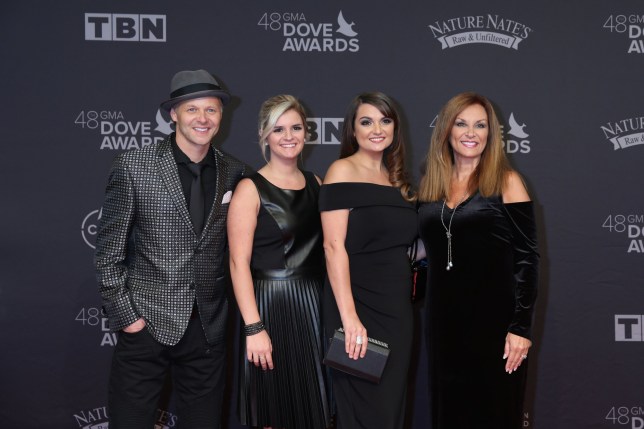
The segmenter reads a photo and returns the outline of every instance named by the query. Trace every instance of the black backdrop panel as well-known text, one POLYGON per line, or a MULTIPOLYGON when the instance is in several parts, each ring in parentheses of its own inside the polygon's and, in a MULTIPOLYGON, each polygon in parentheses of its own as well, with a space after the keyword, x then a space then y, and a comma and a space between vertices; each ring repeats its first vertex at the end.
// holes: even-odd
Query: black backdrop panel
MULTIPOLYGON (((641 85, 644 68, 644 6, 641 1, 522 1, 396 2, 372 1, 303 3, 292 0, 224 2, 193 0, 187 2, 80 0, 59 3, 26 1, 4 5, 0 20, 3 102, 0 106, 7 134, 0 149, 2 164, 0 315, 1 343, 0 421, 6 428, 106 428, 106 383, 115 336, 107 331, 99 300, 92 262, 94 241, 109 165, 116 154, 158 141, 172 129, 169 117, 157 108, 168 97, 170 77, 178 70, 204 68, 212 71, 235 98, 226 111, 217 144, 256 168, 263 162, 256 142, 258 108, 263 99, 282 92, 299 96, 309 110, 312 139, 305 152, 305 167, 322 176, 338 154, 338 140, 346 107, 353 95, 366 90, 383 90, 400 103, 410 147, 412 171, 417 178, 438 109, 453 95, 466 89, 484 93, 495 103, 504 126, 505 148, 514 166, 524 175, 537 205, 543 266, 524 426, 542 429, 599 428, 644 428, 644 397, 642 393, 644 338, 644 207, 643 202, 644 116, 641 85)), ((409 428, 428 428, 426 354, 423 340, 422 307, 417 307, 417 344, 410 384, 409 428)), ((231 344, 230 381, 226 428, 236 428, 234 389, 235 344, 231 344)), ((170 399, 158 411, 158 427, 175 428, 178 420, 170 399)))

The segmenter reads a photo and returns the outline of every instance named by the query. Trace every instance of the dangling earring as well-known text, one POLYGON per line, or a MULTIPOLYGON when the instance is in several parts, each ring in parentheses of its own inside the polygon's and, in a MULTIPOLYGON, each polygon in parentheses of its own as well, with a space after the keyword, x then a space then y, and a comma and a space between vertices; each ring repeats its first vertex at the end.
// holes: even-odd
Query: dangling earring
POLYGON ((264 141, 264 147, 263 156, 267 163, 268 161, 269 163, 270 151, 270 147, 267 141, 264 141))

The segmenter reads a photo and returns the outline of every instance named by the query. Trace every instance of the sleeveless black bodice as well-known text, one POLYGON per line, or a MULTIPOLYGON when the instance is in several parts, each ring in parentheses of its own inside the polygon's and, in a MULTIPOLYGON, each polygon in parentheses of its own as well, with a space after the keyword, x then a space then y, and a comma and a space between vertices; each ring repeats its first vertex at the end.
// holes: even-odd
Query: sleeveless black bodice
POLYGON ((306 172, 306 186, 300 190, 287 190, 276 187, 258 173, 249 178, 253 181, 258 190, 261 204, 257 222, 251 265, 255 271, 260 271, 274 272, 277 276, 277 270, 284 270, 281 274, 288 276, 294 272, 311 271, 323 273, 324 267, 324 257, 322 247, 322 235, 320 217, 317 208, 319 186, 313 174, 306 172))

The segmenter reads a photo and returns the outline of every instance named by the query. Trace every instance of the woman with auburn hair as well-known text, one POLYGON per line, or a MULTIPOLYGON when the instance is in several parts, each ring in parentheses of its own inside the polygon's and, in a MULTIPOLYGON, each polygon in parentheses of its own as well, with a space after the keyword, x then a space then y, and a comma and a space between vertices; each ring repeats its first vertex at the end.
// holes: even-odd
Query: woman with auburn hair
POLYGON ((235 296, 243 319, 239 384, 239 413, 242 424, 255 427, 294 429, 306 428, 325 429, 331 425, 325 381, 325 372, 322 366, 323 340, 320 322, 320 301, 325 274, 321 227, 318 205, 320 181, 313 173, 301 170, 298 161, 306 140, 306 118, 304 107, 291 95, 277 95, 263 102, 259 116, 259 145, 268 163, 251 176, 240 181, 233 195, 227 217, 231 275, 235 296))
POLYGON ((538 254, 533 206, 522 179, 510 166, 504 153, 499 123, 491 103, 479 94, 468 92, 453 97, 441 110, 432 136, 424 175, 419 186, 419 233, 425 245, 429 265, 427 323, 432 412, 434 428, 518 429, 522 427, 522 408, 525 388, 528 351, 531 346, 531 326, 538 279, 538 254))
POLYGON ((340 158, 330 166, 320 192, 320 206, 328 277, 324 292, 324 325, 327 339, 336 329, 343 328, 345 333, 345 351, 351 359, 364 359, 369 337, 388 344, 391 351, 379 384, 332 369, 331 373, 336 409, 336 429, 378 428, 383 429, 401 429, 404 423, 405 397, 413 334, 411 295, 411 273, 407 251, 417 234, 417 216, 415 208, 415 197, 405 171, 405 150, 400 119, 392 100, 383 93, 362 93, 352 101, 344 120, 340 158))

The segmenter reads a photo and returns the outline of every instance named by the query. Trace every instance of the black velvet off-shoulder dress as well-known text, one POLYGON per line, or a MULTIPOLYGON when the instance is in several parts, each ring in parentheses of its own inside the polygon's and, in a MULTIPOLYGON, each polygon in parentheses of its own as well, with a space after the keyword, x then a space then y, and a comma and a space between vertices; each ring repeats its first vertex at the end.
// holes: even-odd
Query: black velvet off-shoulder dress
POLYGON ((320 216, 318 209, 319 185, 313 173, 305 172, 306 184, 302 190, 287 190, 276 187, 258 173, 251 176, 260 196, 260 205, 253 245, 251 268, 259 313, 272 340, 274 369, 264 371, 246 360, 245 339, 242 335, 240 356, 239 411, 241 424, 252 426, 297 429, 323 429, 329 427, 330 419, 324 371, 321 361, 323 356, 323 338, 320 323, 320 304, 325 272, 320 216))
POLYGON ((443 206, 442 201, 421 204, 419 211, 419 231, 428 254, 428 292, 426 304, 428 349, 431 385, 430 392, 433 427, 443 429, 518 429, 522 427, 522 410, 526 378, 527 360, 522 363, 517 372, 506 374, 503 356, 505 338, 508 332, 530 339, 532 315, 536 294, 539 256, 537 250, 533 206, 531 202, 504 204, 500 196, 486 198, 477 193, 452 210, 443 206), (451 218, 453 268, 446 270, 448 249, 446 230, 443 223, 448 227, 451 218))
MULTIPOLYGON (((379 385, 331 369, 333 391, 336 407, 336 429, 396 429, 404 427, 405 396, 413 335, 412 309, 410 300, 411 288, 411 274, 407 251, 417 234, 417 217, 415 205, 404 200, 398 188, 366 183, 337 183, 322 186, 320 193, 320 211, 350 209, 345 245, 349 258, 351 288, 358 316, 367 330, 368 336, 389 344, 390 355, 379 385)), ((327 339, 331 337, 335 329, 342 327, 341 321, 331 286, 327 278, 324 291, 324 325, 327 339)))

